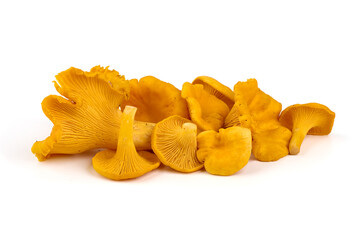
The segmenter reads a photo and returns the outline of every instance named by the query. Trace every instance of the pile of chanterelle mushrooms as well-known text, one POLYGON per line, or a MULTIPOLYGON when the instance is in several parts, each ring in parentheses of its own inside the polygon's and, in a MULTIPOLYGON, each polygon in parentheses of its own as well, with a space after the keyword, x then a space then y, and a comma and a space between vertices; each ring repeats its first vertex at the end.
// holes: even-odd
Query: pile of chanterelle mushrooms
POLYGON ((217 175, 233 175, 247 164, 251 154, 259 161, 275 161, 289 154, 298 154, 303 140, 307 134, 318 135, 330 134, 334 121, 335 113, 325 106, 317 103, 297 104, 290 106, 281 112, 283 105, 259 89, 256 79, 249 79, 245 82, 238 82, 234 87, 234 91, 211 77, 198 77, 191 83, 184 83, 181 91, 170 84, 150 76, 135 80, 127 80, 116 71, 97 66, 88 73, 74 67, 58 74, 54 83, 57 91, 63 96, 51 95, 45 98, 42 103, 43 112, 53 122, 54 126, 49 137, 42 141, 36 141, 32 147, 32 151, 41 162, 57 154, 77 154, 88 150, 101 148, 106 149, 97 153, 92 160, 94 169, 100 174, 108 178, 116 180, 135 178, 159 167, 161 163, 177 171, 184 172, 194 172, 204 167, 207 172, 217 175))

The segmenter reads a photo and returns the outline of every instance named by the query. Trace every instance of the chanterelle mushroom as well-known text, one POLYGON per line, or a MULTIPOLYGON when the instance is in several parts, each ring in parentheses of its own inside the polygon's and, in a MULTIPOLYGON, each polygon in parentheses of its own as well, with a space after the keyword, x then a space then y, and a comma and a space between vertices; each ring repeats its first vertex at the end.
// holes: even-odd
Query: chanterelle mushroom
POLYGON ((214 130, 216 131, 223 126, 225 117, 228 115, 229 109, 227 105, 222 101, 204 90, 204 86, 200 84, 195 84, 193 85, 188 82, 184 83, 182 88, 181 95, 187 102, 190 114, 191 120, 196 123, 199 128, 203 130, 214 130))
POLYGON ((129 81, 130 85, 130 98, 122 103, 122 108, 126 105, 134 106, 138 109, 134 120, 156 123, 170 116, 174 115, 178 115, 185 118, 189 118, 189 115, 186 102, 181 96, 181 92, 175 87, 169 83, 164 82, 156 78, 151 76, 147 76, 140 79, 139 81, 135 79, 129 81))
POLYGON ((256 132, 252 135, 253 139, 253 147, 252 151, 255 158, 261 161, 267 162, 271 161, 275 161, 289 154, 288 145, 289 147, 289 141, 291 137, 291 131, 285 127, 281 126, 273 129, 265 130, 267 131, 256 132))
POLYGON ((139 177, 156 168, 160 165, 160 162, 156 155, 149 152, 143 151, 137 152, 133 140, 133 124, 136 108, 131 106, 126 106, 120 119, 120 127, 117 147, 116 151, 110 150, 105 150, 98 153, 92 159, 94 169, 100 174, 108 178, 115 180, 119 180, 139 177))
POLYGON ((202 168, 204 163, 198 161, 196 156, 197 144, 197 128, 196 124, 192 123, 188 120, 179 116, 172 116, 167 118, 156 124, 152 135, 151 142, 152 148, 154 152, 158 157, 162 163, 180 172, 193 172, 202 168))
POLYGON ((287 107, 281 114, 279 120, 281 124, 292 130, 292 136, 289 144, 289 148, 290 154, 294 155, 299 153, 301 145, 304 139, 307 134, 314 135, 326 135, 330 133, 332 129, 335 117, 335 113, 333 112, 327 107, 321 104, 315 103, 310 103, 306 104, 297 104, 287 107))
MULTIPOLYGON (((50 95, 43 100, 42 105, 43 113, 53 122, 54 126, 49 137, 42 141, 38 141, 34 143, 31 150, 41 162, 54 154, 73 154, 80 153, 95 148, 105 148, 116 149, 120 123, 121 112, 119 108, 120 104, 128 97, 129 93, 128 82, 115 71, 107 72, 107 70, 102 68, 93 68, 91 72, 85 72, 79 69, 71 68, 56 75, 55 86, 58 92, 66 98, 54 95, 50 95)), ((134 129, 134 143, 138 150, 147 150, 151 149, 150 141, 153 128, 156 124, 143 122, 135 122, 133 127, 134 129)))
POLYGON ((288 155, 288 145, 291 135, 291 131, 281 125, 278 120, 279 114, 282 108, 281 104, 269 95, 259 89, 256 79, 249 79, 245 82, 239 82, 234 86, 235 96, 235 103, 229 114, 225 120, 225 127, 240 126, 250 128, 252 133, 253 138, 252 151, 256 159, 263 161, 274 161, 288 155))
POLYGON ((247 164, 251 154, 251 132, 249 129, 235 126, 225 129, 220 129, 218 133, 212 130, 202 132, 197 136, 198 146, 197 156, 200 162, 204 162, 204 166, 207 172, 216 175, 223 175, 225 176, 234 174, 247 164))
POLYGON ((191 83, 194 84, 200 84, 204 86, 204 90, 215 96, 224 102, 228 105, 229 109, 231 109, 234 103, 234 92, 228 87, 224 85, 215 79, 207 76, 199 76, 191 83))

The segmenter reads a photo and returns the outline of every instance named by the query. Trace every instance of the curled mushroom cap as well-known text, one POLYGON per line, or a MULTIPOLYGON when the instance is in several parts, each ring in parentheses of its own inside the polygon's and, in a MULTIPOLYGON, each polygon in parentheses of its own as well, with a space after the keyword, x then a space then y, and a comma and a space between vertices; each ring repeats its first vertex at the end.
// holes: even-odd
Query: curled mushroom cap
MULTIPOLYGON (((79 69, 71 68, 56 75, 57 82, 54 82, 58 92, 66 98, 54 95, 50 95, 43 100, 42 105, 43 113, 53 122, 54 126, 49 137, 42 141, 38 141, 34 143, 31 150, 41 162, 54 154, 74 154, 79 153, 96 148, 105 148, 116 149, 121 113, 119 106, 129 95, 127 82, 115 73, 105 75, 101 72, 97 72, 87 73, 79 69), (111 82, 119 87, 115 90, 111 85, 111 82)), ((156 124, 149 123, 135 122, 133 127, 134 129, 134 140, 135 144, 138 149, 151 149, 150 141, 152 130, 156 124)))
POLYGON ((121 106, 129 105, 134 106, 138 108, 135 118, 135 120, 156 123, 170 116, 174 115, 178 115, 185 118, 189 118, 189 115, 186 102, 181 96, 181 92, 175 87, 169 83, 164 82, 156 78, 151 76, 147 76, 140 79, 139 81, 135 79, 129 81, 130 83, 130 96, 129 100, 123 102, 121 106))
POLYGON ((245 82, 239 82, 234 86, 235 98, 235 103, 225 121, 225 127, 237 126, 250 127, 252 132, 266 130, 278 127, 278 117, 282 108, 281 104, 270 96, 259 89, 256 79, 249 79, 245 82))
POLYGON ((215 79, 207 76, 199 76, 191 83, 194 84, 200 84, 204 86, 204 90, 215 96, 224 102, 228 105, 229 109, 231 109, 234 103, 234 92, 228 87, 224 85, 215 79))
POLYGON ((110 179, 119 180, 139 177, 156 168, 160 165, 160 162, 156 155, 149 152, 143 151, 137 152, 133 140, 133 124, 136 108, 130 106, 126 106, 120 119, 120 125, 118 143, 116 151, 110 150, 105 150, 98 153, 92 159, 94 169, 100 174, 110 179))
POLYGON ((234 86, 235 96, 235 103, 229 114, 225 120, 225 127, 240 126, 250 128, 253 135, 253 153, 256 159, 262 161, 275 161, 284 156, 288 155, 288 143, 292 133, 282 126, 281 125, 278 120, 279 114, 282 108, 281 104, 270 96, 259 89, 256 79, 249 79, 245 82, 239 82, 234 86))
POLYGON ((91 72, 84 72, 86 76, 91 77, 97 77, 109 83, 110 86, 114 89, 119 91, 123 91, 126 95, 125 100, 129 99, 130 86, 128 80, 127 82, 124 75, 120 75, 116 70, 109 70, 109 65, 105 68, 99 65, 94 67, 89 71, 91 72))
POLYGON ((216 131, 222 127, 224 123, 225 118, 229 112, 228 106, 222 101, 204 90, 204 86, 200 84, 195 84, 193 85, 188 82, 184 83, 182 88, 181 95, 187 102, 190 114, 191 120, 196 123, 199 128, 203 130, 214 130, 216 131))
POLYGON ((231 127, 226 129, 221 129, 217 132, 211 130, 200 133, 197 138, 198 142, 198 147, 197 156, 200 162, 204 162, 204 166, 207 172, 216 175, 221 175, 225 176, 234 174, 241 169, 247 164, 251 154, 251 132, 249 129, 240 127, 231 127))
POLYGON ((196 154, 197 146, 197 128, 196 124, 192 123, 187 119, 177 116, 172 116, 167 118, 156 124, 152 135, 151 142, 152 148, 155 153, 163 164, 181 172, 193 172, 202 168, 204 164, 197 160, 196 154))
POLYGON ((301 145, 304 139, 307 134, 314 135, 326 135, 330 133, 332 129, 335 117, 335 113, 333 112, 327 107, 321 104, 315 103, 310 103, 306 104, 297 104, 287 107, 281 114, 279 120, 281 124, 292 130, 292 136, 290 141, 289 148, 290 154, 298 154, 300 150, 301 145))
POLYGON ((252 137, 253 137, 253 147, 252 151, 256 159, 260 161, 275 161, 279 159, 288 155, 289 153, 288 147, 289 145, 289 141, 292 135, 290 130, 282 126, 277 127, 277 128, 259 132, 254 133, 252 137))

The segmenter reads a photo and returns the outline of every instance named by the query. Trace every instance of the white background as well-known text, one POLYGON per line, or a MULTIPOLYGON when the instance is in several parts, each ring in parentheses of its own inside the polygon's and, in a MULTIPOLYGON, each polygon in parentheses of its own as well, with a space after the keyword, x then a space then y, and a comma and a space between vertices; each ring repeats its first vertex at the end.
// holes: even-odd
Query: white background
POLYGON ((1 131, 0 154, 0 239, 214 239, 360 239, 359 199, 359 118, 360 42, 360 9, 357 1, 177 1, 147 1, 0 1, 1 131), (30 150, 34 141, 44 139, 51 131, 52 125, 42 112, 40 103, 45 96, 56 93, 52 83, 56 74, 72 66, 87 70, 98 64, 117 70, 128 79, 152 75, 181 89, 183 82, 192 80, 199 75, 211 76, 232 88, 237 81, 244 81, 248 78, 256 78, 261 89, 282 103, 284 108, 295 103, 320 102, 337 113, 333 130, 329 136, 316 136, 306 137, 299 155, 286 157, 274 163, 264 163, 253 160, 237 174, 229 177, 214 176, 202 171, 190 174, 178 173, 163 167, 135 180, 118 182, 107 180, 96 173, 90 164, 93 152, 70 157, 58 157, 39 163, 30 150))

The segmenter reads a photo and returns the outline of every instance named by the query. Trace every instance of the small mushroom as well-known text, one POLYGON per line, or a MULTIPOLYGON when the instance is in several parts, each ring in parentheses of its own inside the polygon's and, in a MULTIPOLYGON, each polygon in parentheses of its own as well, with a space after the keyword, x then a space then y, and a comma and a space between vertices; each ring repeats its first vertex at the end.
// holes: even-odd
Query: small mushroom
POLYGON ((130 85, 130 98, 122 103, 122 108, 127 105, 136 106, 138 109, 134 120, 156 123, 170 116, 174 115, 178 115, 185 118, 189 118, 189 115, 186 102, 181 96, 181 92, 175 87, 169 83, 164 82, 156 78, 151 76, 147 76, 140 79, 139 81, 135 79, 129 81, 130 85))
POLYGON ((222 101, 204 90, 204 86, 200 84, 195 84, 193 85, 188 82, 184 83, 182 88, 181 95, 187 102, 190 114, 191 120, 202 130, 214 130, 216 131, 222 127, 224 123, 225 118, 229 112, 228 106, 222 101))
POLYGON ((279 160, 279 159, 288 155, 289 153, 288 147, 289 145, 289 141, 291 137, 291 131, 283 126, 278 126, 277 128, 264 131, 258 132, 253 133, 252 138, 253 136, 253 147, 252 151, 254 155, 257 160, 266 162, 279 160))
POLYGON ((118 143, 116 151, 110 150, 105 150, 98 153, 93 157, 92 161, 94 169, 100 174, 110 179, 119 180, 139 177, 152 170, 157 168, 160 164, 160 162, 156 155, 149 152, 143 151, 137 152, 133 140, 133 125, 136 108, 131 106, 126 106, 120 119, 120 125, 118 143))
POLYGON ((207 76, 199 76, 191 83, 194 84, 200 84, 204 86, 204 90, 215 96, 224 102, 228 105, 229 109, 231 109, 234 104, 234 92, 228 87, 224 85, 215 79, 207 76))
POLYGON ((301 145, 304 139, 307 134, 312 135, 326 135, 330 133, 332 129, 335 117, 335 113, 333 112, 327 107, 321 104, 315 103, 309 103, 305 104, 297 104, 287 107, 281 114, 279 119, 280 123, 287 127, 288 129, 292 130, 292 136, 289 144, 289 148, 290 154, 295 155, 299 153, 301 145))
POLYGON ((177 116, 171 116, 157 123, 152 134, 151 145, 154 152, 163 164, 181 172, 193 172, 203 168, 203 163, 199 162, 196 157, 197 143, 196 136, 197 138, 197 128, 196 124, 190 122, 190 120, 177 116))
MULTIPOLYGON (((116 72, 105 74, 105 69, 89 73, 75 68, 71 68, 56 75, 57 82, 54 82, 56 90, 65 97, 53 95, 46 97, 42 103, 42 109, 46 116, 53 122, 54 126, 49 137, 42 141, 36 141, 33 145, 31 150, 35 154, 39 161, 43 161, 55 154, 74 154, 79 153, 96 148, 103 148, 116 149, 120 124, 121 111, 119 108, 120 104, 129 97, 129 91, 128 82, 116 72), (117 86, 116 89, 111 86, 117 86)), ((135 145, 138 150, 151 150, 151 134, 155 124, 151 123, 134 121, 134 141, 135 145)))
POLYGON ((204 166, 207 172, 216 175, 221 175, 226 176, 234 174, 241 169, 247 164, 251 154, 251 147, 252 143, 251 132, 249 129, 235 126, 225 129, 220 129, 218 133, 212 130, 202 132, 197 136, 198 146, 197 156, 200 162, 204 162, 204 166))

